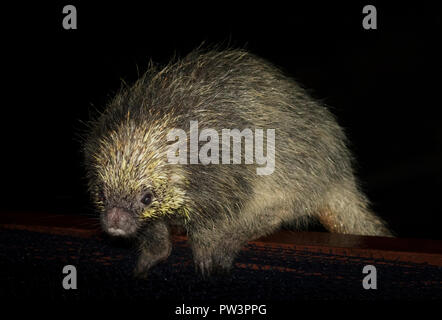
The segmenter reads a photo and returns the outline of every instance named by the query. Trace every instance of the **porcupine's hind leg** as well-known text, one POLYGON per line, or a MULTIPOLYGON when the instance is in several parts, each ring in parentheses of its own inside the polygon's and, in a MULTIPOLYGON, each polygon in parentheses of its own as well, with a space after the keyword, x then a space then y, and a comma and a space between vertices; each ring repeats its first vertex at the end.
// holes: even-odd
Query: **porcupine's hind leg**
POLYGON ((134 271, 135 276, 139 278, 146 278, 148 274, 149 269, 158 263, 168 258, 172 249, 172 245, 169 227, 163 220, 155 220, 146 225, 140 232, 139 236, 140 246, 140 255, 138 259, 137 265, 134 271))
POLYGON ((199 226, 189 231, 189 238, 191 245, 196 269, 200 271, 203 277, 206 277, 213 273, 226 273, 231 269, 234 259, 242 248, 246 245, 248 241, 267 235, 275 231, 281 226, 282 222, 280 215, 281 208, 268 206, 260 210, 260 212, 241 212, 237 219, 227 218, 217 222, 213 228, 211 224, 206 227, 199 226))
POLYGON ((342 184, 336 185, 327 192, 323 206, 320 209, 317 216, 322 225, 331 232, 337 233, 361 235, 393 236, 383 220, 370 211, 368 200, 358 188, 354 181, 344 181, 342 184))

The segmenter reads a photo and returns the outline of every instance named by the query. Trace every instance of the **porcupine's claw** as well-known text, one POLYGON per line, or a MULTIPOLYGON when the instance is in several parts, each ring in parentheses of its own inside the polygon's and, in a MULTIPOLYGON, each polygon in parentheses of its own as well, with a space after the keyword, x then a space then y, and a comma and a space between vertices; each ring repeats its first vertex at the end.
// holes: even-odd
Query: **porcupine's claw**
POLYGON ((195 263, 196 270, 199 271, 203 279, 205 279, 209 278, 211 273, 212 273, 212 269, 213 263, 211 258, 207 258, 195 263))

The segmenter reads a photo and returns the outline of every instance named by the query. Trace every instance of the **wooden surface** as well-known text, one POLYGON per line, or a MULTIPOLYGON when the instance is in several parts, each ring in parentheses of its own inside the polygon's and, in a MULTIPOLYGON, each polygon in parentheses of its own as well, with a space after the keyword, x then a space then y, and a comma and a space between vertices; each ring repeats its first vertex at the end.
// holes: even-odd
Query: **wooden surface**
MULTIPOLYGON (((442 240, 392 238, 359 236, 351 235, 334 234, 323 232, 307 232, 279 231, 273 235, 255 240, 250 242, 260 246, 279 247, 289 247, 296 250, 325 253, 336 255, 372 258, 378 260, 388 260, 419 263, 426 263, 432 265, 442 266, 442 240)), ((22 213, 0 213, 0 228, 16 229, 55 234, 82 237, 100 237, 101 233, 98 218, 81 215, 66 215, 20 212, 22 213)), ((186 238, 184 234, 175 233, 174 238, 182 240, 186 238)))

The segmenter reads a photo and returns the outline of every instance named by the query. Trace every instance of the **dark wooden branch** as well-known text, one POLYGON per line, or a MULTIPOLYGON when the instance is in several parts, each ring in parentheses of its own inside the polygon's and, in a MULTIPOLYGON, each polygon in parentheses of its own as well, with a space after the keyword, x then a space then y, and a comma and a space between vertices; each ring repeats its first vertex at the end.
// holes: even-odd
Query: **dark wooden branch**
MULTIPOLYGON (((381 260, 388 260, 418 263, 425 263, 433 265, 442 266, 442 241, 438 240, 391 238, 334 234, 322 232, 297 232, 285 230, 250 242, 255 245, 267 247, 283 247, 297 250, 345 256, 356 256, 381 260)), ((16 229, 81 237, 97 237, 101 235, 98 219, 92 218, 82 215, 62 215, 38 213, 0 213, 0 228, 16 229)), ((175 232, 174 237, 180 240, 185 239, 185 235, 175 232)))

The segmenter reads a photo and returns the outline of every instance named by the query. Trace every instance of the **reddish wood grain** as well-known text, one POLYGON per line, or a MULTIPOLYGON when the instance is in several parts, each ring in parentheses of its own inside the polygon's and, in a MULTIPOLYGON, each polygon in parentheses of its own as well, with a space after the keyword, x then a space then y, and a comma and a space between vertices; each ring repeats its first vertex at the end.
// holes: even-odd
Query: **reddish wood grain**
MULTIPOLYGON (((323 232, 305 232, 281 231, 266 237, 252 241, 256 248, 277 247, 311 252, 326 253, 338 256, 353 256, 369 258, 376 260, 387 260, 420 263, 442 266, 442 241, 438 240, 375 237, 335 234, 323 232)), ((97 219, 82 215, 65 215, 22 212, 18 213, 0 213, 0 227, 4 228, 26 230, 38 232, 81 237, 98 237, 102 234, 97 219)), ((186 236, 175 230, 174 237, 178 241, 186 240, 186 236)))

